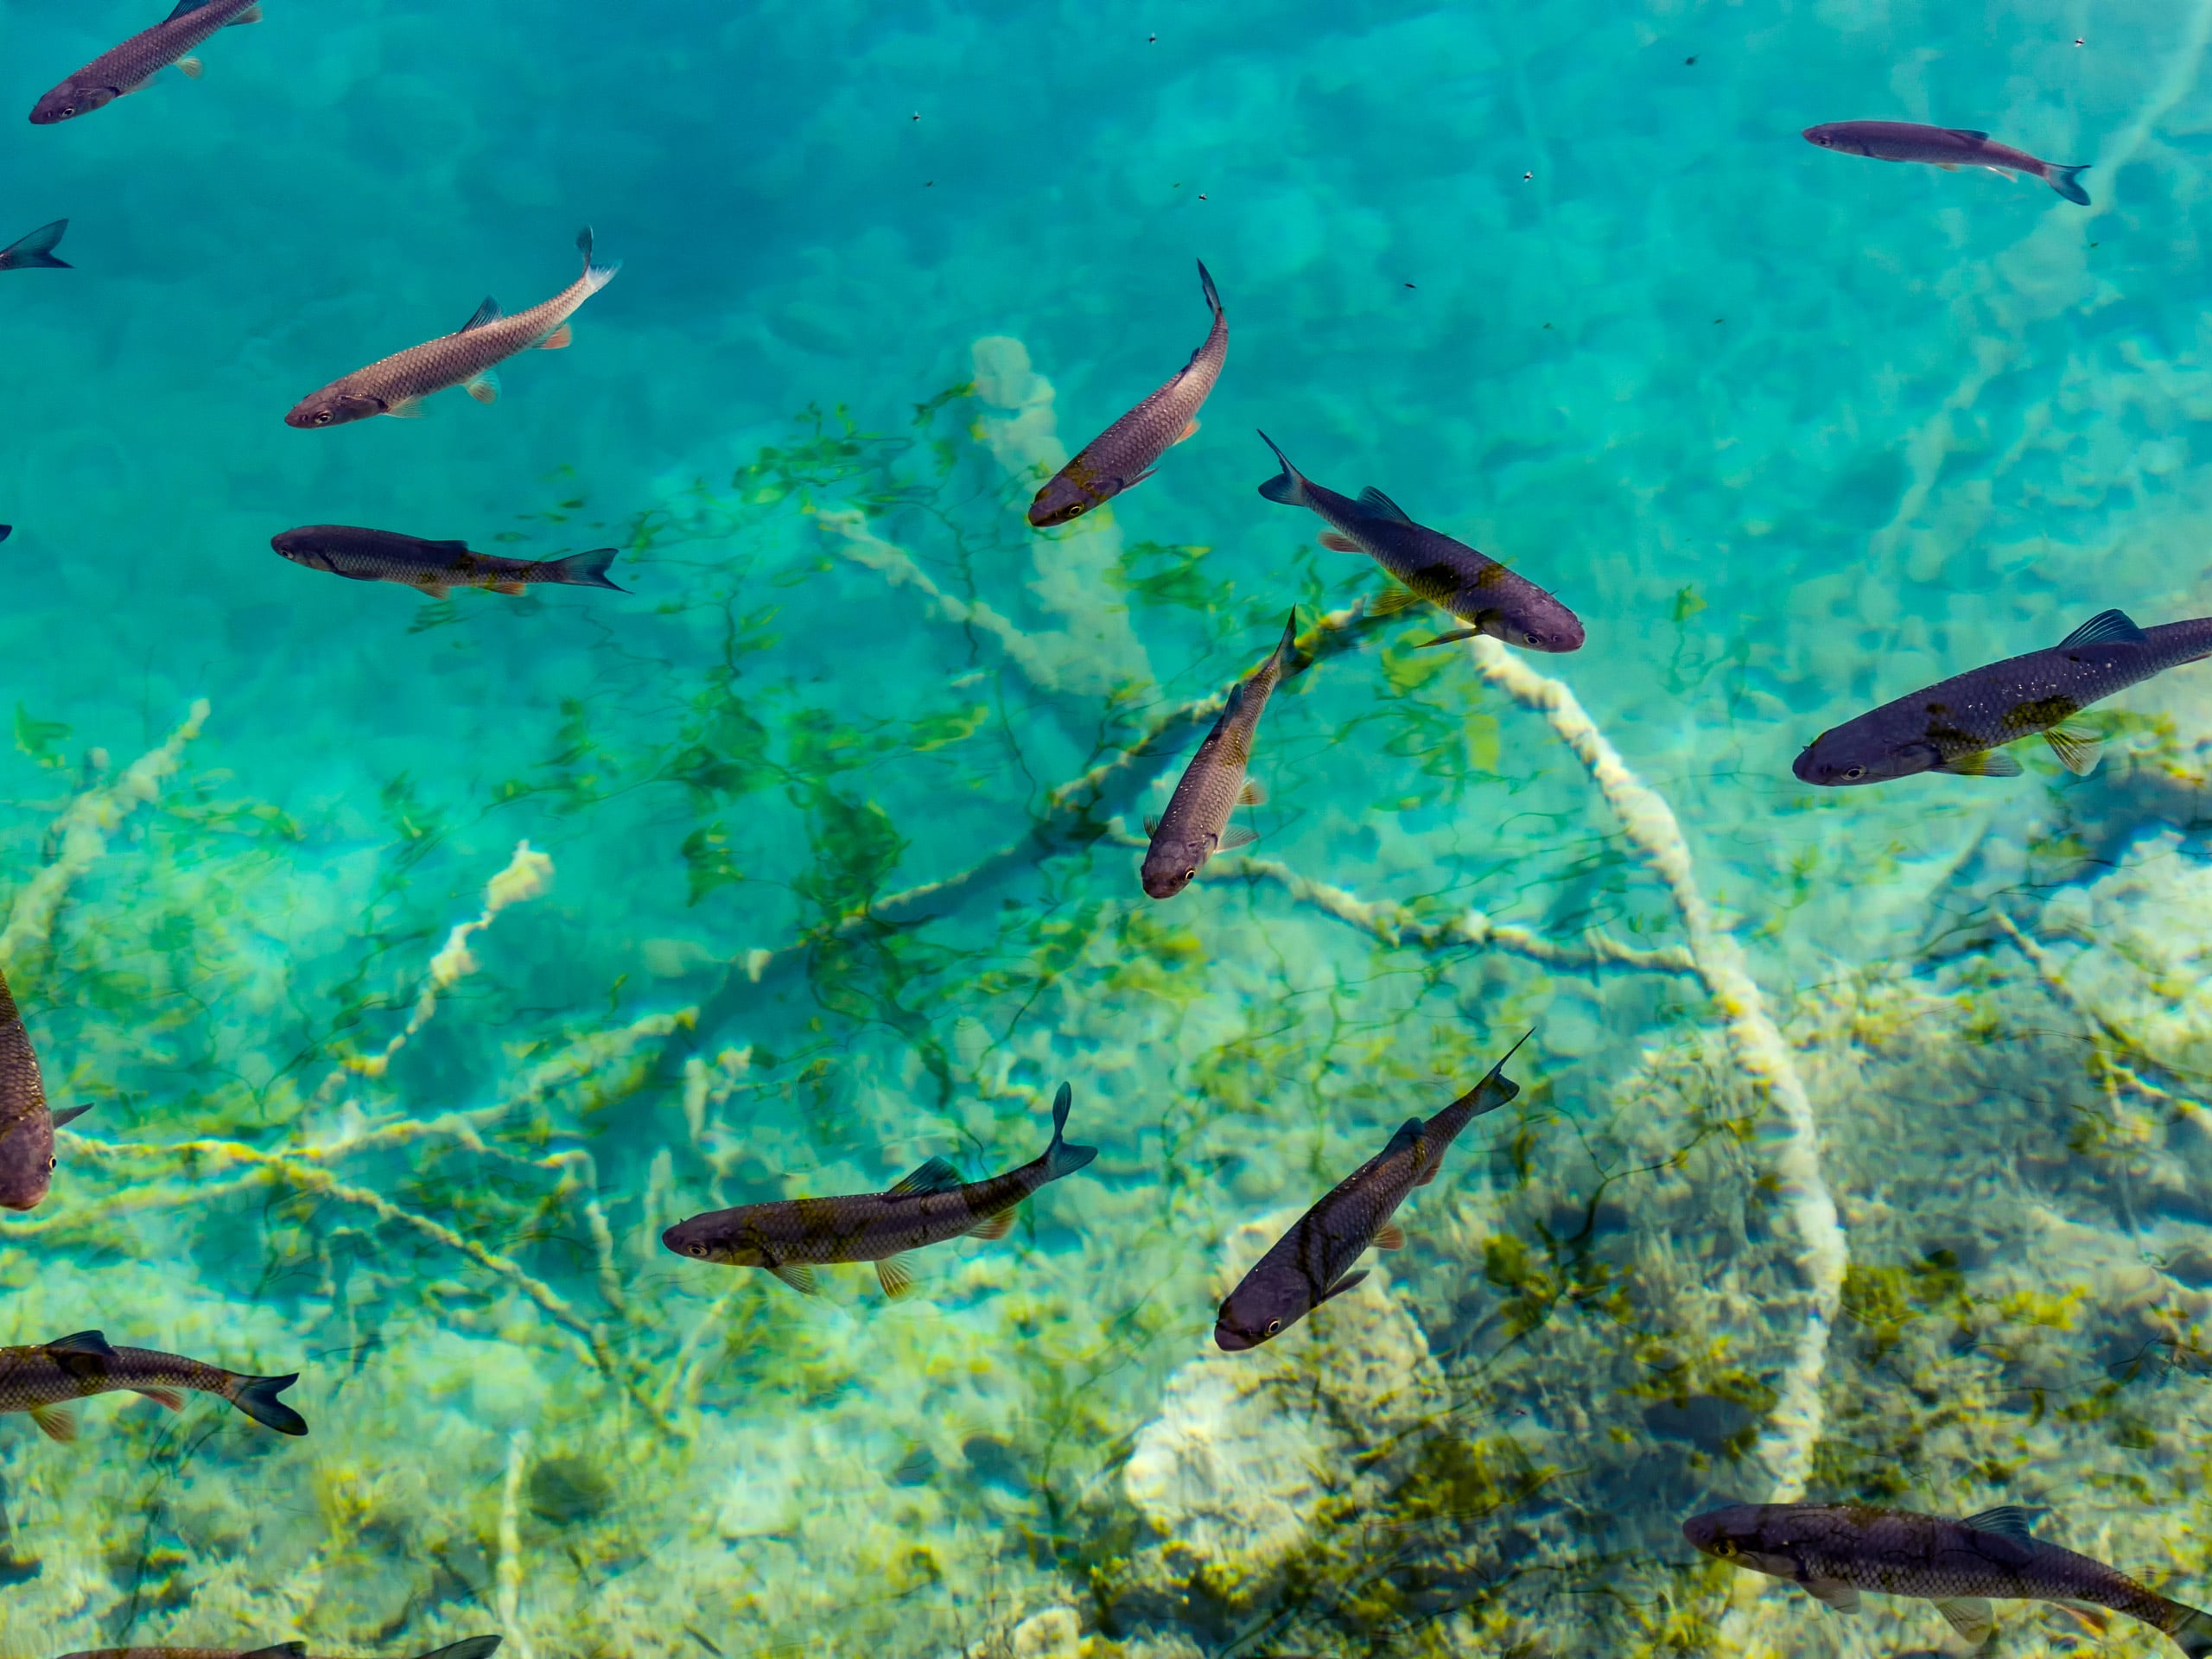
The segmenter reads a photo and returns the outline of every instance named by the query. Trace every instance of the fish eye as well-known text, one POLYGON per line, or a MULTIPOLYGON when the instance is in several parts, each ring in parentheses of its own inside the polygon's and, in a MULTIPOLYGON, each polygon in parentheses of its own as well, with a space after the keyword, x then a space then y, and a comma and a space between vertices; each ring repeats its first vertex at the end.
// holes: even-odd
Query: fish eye
POLYGON ((1863 766, 1853 766, 1845 770, 1840 775, 1845 782, 1855 782, 1865 776, 1866 769, 1863 766))
POLYGON ((1079 502, 1071 505, 1068 510, 1070 518, 1081 516, 1087 509, 1087 503, 1079 502))
POLYGON ((1281 1322, 1279 1319, 1270 1320, 1266 1328, 1266 1335, 1272 1336, 1279 1332, 1281 1328, 1281 1322))
POLYGON ((1182 880, 1186 882, 1194 879, 1198 872, 1195 868, 1185 870, 1182 874, 1182 880))
POLYGON ((696 1257, 703 1258, 707 1255, 707 1247, 702 1243, 695 1243, 688 1247, 689 1253, 696 1257))
POLYGON ((314 418, 316 425, 327 425, 333 418, 330 410, 325 410, 317 412, 314 418))
POLYGON ((58 1158, 49 1156, 49 1172, 58 1167, 58 1158))

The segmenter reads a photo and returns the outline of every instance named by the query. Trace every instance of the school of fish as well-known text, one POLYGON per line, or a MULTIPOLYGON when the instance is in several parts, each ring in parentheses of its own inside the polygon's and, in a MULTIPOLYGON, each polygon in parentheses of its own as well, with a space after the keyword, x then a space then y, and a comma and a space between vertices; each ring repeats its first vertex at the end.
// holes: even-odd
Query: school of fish
MULTIPOLYGON (((2188 1655, 2212 1654, 2212 1618, 2095 1560, 2036 1538, 2033 1513, 2009 1506, 1955 1521, 1908 1511, 1836 1503, 1736 1504, 1684 1522, 1685 1540, 1708 1558, 1795 1585, 1840 1614, 1856 1612, 1863 1590, 1930 1601, 1967 1643, 1989 1640, 1996 1599, 2044 1599, 2112 1608, 2166 1634, 2188 1655)), ((1817 734, 1793 763, 1797 779, 1823 788, 1891 783, 1923 772, 1998 778, 2022 771, 2006 745, 2039 735, 2067 770, 2085 776, 2097 766, 2098 736, 2074 717, 2151 676, 2212 655, 2212 617, 2141 626, 2116 608, 2093 617, 2056 645, 1968 670, 1817 734)), ((662 1236, 667 1251, 710 1268, 755 1268, 810 1295, 830 1264, 870 1263, 887 1297, 914 1288, 921 1252, 960 1239, 1004 1240, 1024 1205, 1100 1155, 1064 1138, 1074 1091, 1063 1083, 1052 1103, 1050 1142, 1032 1161, 971 1182, 939 1155, 879 1192, 760 1199, 677 1221, 662 1236)), ((1475 1119, 1511 1104, 1522 1090, 1503 1071, 1526 1033, 1470 1090, 1429 1117, 1408 1117, 1376 1154, 1319 1198, 1230 1290, 1213 1318, 1215 1345, 1237 1354, 1274 1341, 1370 1277, 1363 1256, 1406 1246, 1397 1211, 1442 1173, 1446 1151, 1475 1119)), ((1524 652, 1573 653, 1586 642, 1584 622, 1545 585, 1413 517, 1373 486, 1349 497, 1312 481, 1262 433, 1279 470, 1258 486, 1266 500, 1313 512, 1327 549, 1370 558, 1385 580, 1367 607, 1377 616, 1435 607, 1451 620, 1422 646, 1487 636, 1524 652)), ((587 228, 576 238, 582 272, 551 299, 510 316, 487 298, 460 329, 382 358, 307 395, 283 418, 302 430, 420 414, 424 399, 454 388, 486 404, 499 396, 499 366, 523 353, 569 346, 575 312, 616 276, 587 228)), ((306 1436, 307 1421, 280 1397, 298 1374, 257 1375, 82 1332, 0 1351, 0 1413, 22 1413, 54 1441, 77 1438, 76 1402, 120 1391, 181 1411, 186 1393, 207 1394, 277 1434, 306 1436)), ((1148 830, 1137 882, 1152 900, 1175 899, 1223 852, 1255 838, 1233 816, 1268 799, 1249 772, 1260 724, 1274 693, 1303 670, 1294 609, 1273 652, 1222 694, 1218 713, 1148 830)), ((1212 274, 1197 266, 1210 330, 1183 367, 1039 482, 1025 517, 1039 531, 1071 527, 1153 476, 1173 448, 1192 437, 1228 361, 1227 315, 1212 274)), ((314 524, 275 534, 273 550, 302 569, 442 597, 461 586, 518 596, 539 585, 626 591, 609 578, 614 548, 534 560, 476 553, 464 543, 363 527, 314 524)), ((149 88, 168 68, 200 79, 200 49, 224 29, 263 20, 261 0, 182 0, 168 16, 99 54, 36 100, 31 124, 59 126, 149 88)), ((48 1198, 67 1126, 92 1103, 51 1110, 29 1027, 0 979, 0 1206, 25 1212, 48 1198)), ((1856 119, 1804 128, 1811 144, 1840 155, 2036 178, 2073 204, 2089 205, 2081 164, 2053 164, 1975 130, 1856 119)), ((63 1659, 307 1659, 305 1643, 289 1639, 255 1648, 128 1647, 80 1650, 63 1659)), ((58 219, 0 248, 0 271, 71 268, 55 254, 70 221, 58 219)), ((420 1655, 419 1659, 487 1659, 502 1638, 484 1634, 420 1655)))

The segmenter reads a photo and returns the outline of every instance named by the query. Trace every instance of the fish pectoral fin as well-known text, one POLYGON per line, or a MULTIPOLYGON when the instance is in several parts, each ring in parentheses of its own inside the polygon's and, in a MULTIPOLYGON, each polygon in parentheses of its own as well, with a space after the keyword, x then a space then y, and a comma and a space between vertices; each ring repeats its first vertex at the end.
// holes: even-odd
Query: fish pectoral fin
POLYGON ((1258 839, 1257 832, 1241 824, 1226 827, 1219 839, 1217 851, 1230 851, 1251 844, 1258 839))
POLYGON ((2035 1522, 2052 1513, 2049 1508, 2004 1504, 1964 1517, 1962 1524, 1983 1531, 1999 1535, 2024 1546, 2035 1542, 2032 1529, 2035 1522))
POLYGON ((103 1358, 114 1358, 115 1351, 99 1330, 90 1330, 70 1334, 44 1344, 50 1354, 92 1356, 103 1358))
POLYGON ((769 1270, 789 1287, 802 1294, 811 1295, 817 1294, 818 1288, 817 1277, 813 1266, 804 1262, 771 1265, 769 1270))
POLYGON ((422 590, 426 595, 436 600, 442 600, 448 597, 450 592, 449 585, 443 582, 427 582, 423 584, 422 590))
POLYGON ((1128 491, 1153 476, 1158 469, 1156 465, 1148 467, 1134 476, 1120 482, 1116 493, 1128 491))
POLYGON ((1938 761, 1932 770, 1957 775, 1980 777, 2016 777, 2022 774, 2022 767, 2017 758, 2003 749, 1990 749, 1948 758, 1938 761))
POLYGON ((2070 724, 2062 724, 2047 729, 2043 734, 2053 753, 2068 771, 2077 776, 2087 776, 2095 770, 2101 759, 2101 738, 2097 733, 2085 727, 2070 724))
POLYGON ((305 1642, 295 1640, 264 1647, 239 1654, 237 1659, 306 1659, 307 1648, 305 1642))
POLYGON ((1367 1270, 1361 1270, 1345 1275, 1331 1287, 1316 1302, 1316 1306, 1351 1291, 1370 1276, 1367 1270))
POLYGON ((913 1289, 914 1275, 912 1265, 912 1258, 910 1254, 902 1253, 877 1260, 875 1266, 880 1285, 886 1297, 892 1300, 902 1299, 913 1289))
POLYGON ((571 323, 563 322, 537 343, 537 350, 558 350, 566 348, 573 343, 573 330, 571 323))
POLYGON ((397 403, 388 405, 382 412, 387 417, 406 419, 422 418, 424 414, 423 399, 418 397, 404 398, 397 403))
POLYGON ((1402 1228, 1395 1223, 1389 1223, 1377 1231, 1372 1242, 1374 1248, 1385 1251, 1395 1251, 1405 1248, 1406 1237, 1402 1228))
POLYGON ((527 584, 520 581, 504 581, 493 584, 493 590, 500 594, 513 596, 524 595, 528 590, 527 584))
POLYGON ((1176 445, 1188 440, 1199 430, 1199 420, 1194 416, 1173 442, 1176 445))
POLYGON ((1479 636, 1484 631, 1480 626, 1468 626, 1437 635, 1420 643, 1416 649, 1445 645, 1479 636))
POLYGON ((1344 553, 1364 554, 1365 550, 1355 539, 1338 531, 1329 530, 1322 532, 1319 537, 1319 543, 1328 549, 1344 553))
POLYGON ((1936 1600, 1935 1605, 1961 1638, 1977 1647, 1987 1640, 1994 1628, 1993 1611, 1989 1599, 1979 1597, 1958 1597, 1936 1600))
POLYGON ((181 1394, 173 1389, 148 1385, 132 1390, 152 1400, 170 1411, 181 1411, 184 1404, 181 1394))
POLYGON ((1147 836, 1157 836, 1161 821, 1159 814, 1147 814, 1143 819, 1143 826, 1147 836))
POLYGON ((53 1115, 53 1122, 56 1128, 63 1127, 85 1115, 93 1109, 92 1103, 68 1109, 53 1115))
POLYGON ((2146 638, 2140 627, 2124 612, 2118 609, 2109 609, 2095 615, 2075 629, 2060 642, 2061 648, 2094 644, 2113 643, 2145 643, 2146 638))
POLYGON ((1379 617, 1392 615, 1425 603, 1420 595, 1404 587, 1393 587, 1378 596, 1369 607, 1369 614, 1379 617))
POLYGON ((1269 798, 1265 785, 1256 779, 1248 778, 1242 785, 1237 799, 1238 804, 1248 806, 1258 806, 1265 804, 1269 798))
POLYGON ((500 383, 495 371, 486 369, 466 382, 466 388, 469 395, 478 402, 487 404, 496 402, 500 393, 500 383))
POLYGON ((263 22, 264 15, 262 5, 256 3, 236 17, 226 27, 235 27, 263 22))
POLYGON ((1954 136, 1971 140, 1980 141, 1988 139, 1988 132, 1976 130, 1952 129, 1948 130, 1954 136))
POLYGON ((458 332, 463 334, 478 330, 500 319, 503 313, 495 298, 487 296, 458 332))
POLYGON ((73 1412, 62 1407, 48 1404, 29 1407, 29 1414, 37 1427, 48 1438, 59 1443, 73 1443, 78 1437, 78 1423, 73 1412))
POLYGON ((1961 169, 1957 163, 1938 162, 1935 164, 1939 169, 1955 173, 1961 169))
POLYGON ((2000 176, 2018 182, 2018 176, 2009 168, 1994 165, 1988 165, 1986 169, 2000 176))
POLYGON ((932 1157, 886 1191, 883 1196, 894 1198, 906 1198, 955 1190, 963 1184, 958 1171, 942 1157, 932 1157))
POLYGON ((1411 526, 1415 522, 1378 488, 1370 486, 1362 490, 1357 500, 1359 505, 1371 514, 1401 524, 1411 526))
POLYGON ((188 55, 176 60, 176 66, 187 77, 196 79, 202 78, 205 72, 203 60, 195 56, 188 55))
POLYGON ((1834 1611, 1840 1614, 1855 1615, 1860 1611, 1861 1602, 1860 1592, 1857 1587, 1847 1583, 1831 1580, 1812 1580, 1804 1581, 1802 1586, 1808 1593, 1834 1611))
POLYGON ((1018 1210, 1018 1205, 1010 1207, 982 1220, 969 1230, 969 1236, 984 1240, 995 1240, 1005 1237, 1011 1231, 1018 1210))

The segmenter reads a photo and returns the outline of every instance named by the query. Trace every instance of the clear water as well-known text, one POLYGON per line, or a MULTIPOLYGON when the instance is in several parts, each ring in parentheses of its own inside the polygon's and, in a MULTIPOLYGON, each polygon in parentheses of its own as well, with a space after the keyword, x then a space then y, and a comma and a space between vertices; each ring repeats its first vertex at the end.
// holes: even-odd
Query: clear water
MULTIPOLYGON (((50 1198, 0 1224, 0 1340, 82 1331, 297 1382, 307 1439, 272 1435, 217 1401, 91 1400, 73 1445, 5 1419, 0 1650, 25 1656, 128 1643, 406 1656, 486 1633, 520 1656, 1891 1654, 1940 1646, 1927 1604, 1873 1596, 1855 1620, 1694 1554, 1678 1523, 1717 1502, 1802 1492, 1947 1513, 2048 1504, 2044 1532, 2199 1604, 2212 1595, 2204 1337, 2211 1318, 2207 672, 2184 668, 2100 708, 2104 766, 1815 794, 1789 763, 1839 718, 2122 607, 2145 622, 2207 613, 2206 4, 2088 3, 963 4, 270 4, 267 22, 209 42, 206 74, 0 143, 0 239, 67 215, 69 272, 0 273, 0 570, 7 971, 70 1126, 50 1198), (1302 513, 1261 501, 1262 424, 1321 483, 1369 485, 1554 588, 1589 628, 1573 657, 1415 650, 1434 620, 1397 618, 1279 693, 1259 734, 1259 842, 1165 905, 1139 890, 1136 847, 1190 741, 1147 735, 1257 662, 1294 603, 1310 621, 1377 589, 1302 513), (862 1266, 830 1269, 818 1298, 663 1249, 670 1221, 758 1198, 873 1191, 937 1154, 975 1176, 1035 1155, 1060 1081, 1099 1161, 1030 1203, 1009 1238, 936 1247, 896 1303, 862 1266), (1437 1110, 1529 1027, 1519 1102, 1470 1129, 1363 1287, 1255 1353, 1214 1351, 1213 1308, 1243 1263, 1407 1116, 1437 1110), (424 420, 289 430, 292 402, 351 367, 566 283, 584 222, 624 273, 579 315, 575 348, 512 363, 495 407, 446 394, 424 420), (1109 513, 1041 536, 1020 518, 1039 473, 1178 367, 1205 331, 1193 258, 1219 280, 1233 343, 1200 433, 1109 513), (617 543, 626 588, 427 597, 287 565, 268 538, 309 522, 368 524, 537 557, 617 543), (2036 184, 1821 154, 1797 130, 1853 116, 1975 126, 2089 172, 2087 212, 2036 184)), ((154 18, 142 4, 0 3, 15 105, 154 18)), ((2144 1625, 2006 1605, 2006 1653, 2171 1651, 2144 1625)))

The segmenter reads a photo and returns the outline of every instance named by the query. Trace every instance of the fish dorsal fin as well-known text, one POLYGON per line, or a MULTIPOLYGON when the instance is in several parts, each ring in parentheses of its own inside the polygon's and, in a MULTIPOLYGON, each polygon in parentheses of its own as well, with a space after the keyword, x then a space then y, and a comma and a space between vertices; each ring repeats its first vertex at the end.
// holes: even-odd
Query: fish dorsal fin
POLYGON ((86 1104, 67 1109, 53 1114, 53 1121, 56 1128, 64 1126, 82 1116, 93 1109, 92 1104, 86 1104))
POLYGON ((1410 526, 1414 523, 1408 514, 1376 487, 1370 486, 1362 491, 1357 499, 1358 505, 1370 514, 1410 526))
POLYGON ((2101 756, 2101 739, 2096 732, 2084 726, 2065 723, 2047 729, 2043 734, 2056 758, 2071 772, 2078 776, 2087 776, 2096 769, 2101 756))
POLYGON ((429 547, 442 552, 460 555, 468 554, 472 551, 464 540, 442 540, 425 543, 429 547))
POLYGON ((2089 619, 2060 642, 2061 648, 2104 643, 2144 643, 2145 636, 2141 629, 2124 611, 2109 609, 2089 619))
POLYGON ((1935 1600, 1935 1605, 1964 1641, 1977 1648, 1987 1639, 1994 1627, 1993 1612, 1989 1599, 1978 1597, 1958 1597, 1935 1600))
POLYGON ((884 1195, 888 1198, 905 1198, 956 1190, 963 1184, 959 1173, 944 1159, 938 1157, 929 1160, 887 1190, 884 1195))
POLYGON ((65 1336, 45 1344, 50 1353, 86 1355, 106 1358, 114 1357, 114 1351, 102 1332, 97 1330, 90 1330, 65 1336))
POLYGON ((2004 1504, 1967 1516, 1961 1524, 1983 1531, 1995 1534, 2023 1545, 2035 1542, 2032 1528, 2035 1522, 2051 1512, 2049 1509, 2004 1504))
POLYGON ((1957 775, 1978 777, 2014 777, 2021 775, 2022 768, 2017 758, 2003 749, 1992 749, 1952 757, 1939 762, 1932 770, 1957 775))
POLYGON ((1395 1133, 1384 1148, 1385 1156, 1420 1144, 1425 1126, 1423 1120, 1417 1116, 1408 1118, 1395 1133))
POLYGON ((496 299, 487 296, 459 332, 464 334, 480 329, 500 319, 503 315, 496 299))
POLYGON ((210 0, 181 0, 165 21, 174 21, 210 3, 210 0))
POLYGON ((1948 130, 1954 136, 1972 140, 1986 140, 1989 137, 1988 133, 1981 130, 1964 129, 1952 129, 1948 130))
POLYGON ((1855 1615, 1859 1611, 1861 1602, 1860 1592, 1856 1586, 1840 1580, 1815 1579, 1804 1582, 1806 1592, 1836 1613, 1855 1615))
POLYGON ((238 1654, 238 1659, 305 1659, 307 1649, 305 1642, 296 1640, 266 1646, 238 1654))

